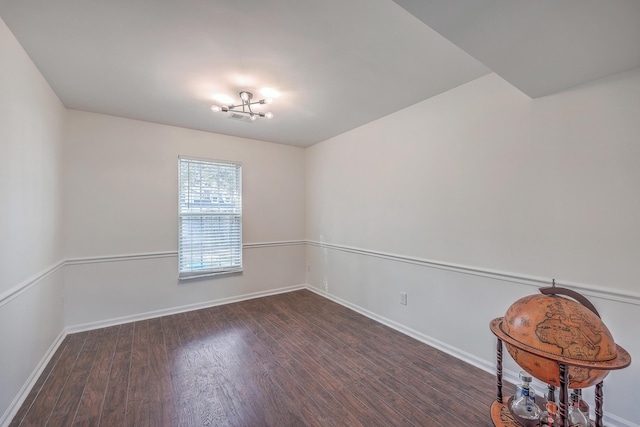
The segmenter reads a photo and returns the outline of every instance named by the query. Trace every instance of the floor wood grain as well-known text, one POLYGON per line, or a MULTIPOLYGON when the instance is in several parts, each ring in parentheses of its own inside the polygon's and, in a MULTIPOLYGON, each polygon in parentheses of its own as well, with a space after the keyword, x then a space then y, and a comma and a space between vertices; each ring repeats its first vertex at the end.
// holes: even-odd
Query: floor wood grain
POLYGON ((70 335, 63 341, 9 426, 186 426, 492 426, 488 409, 495 396, 495 377, 309 291, 304 290, 70 335))

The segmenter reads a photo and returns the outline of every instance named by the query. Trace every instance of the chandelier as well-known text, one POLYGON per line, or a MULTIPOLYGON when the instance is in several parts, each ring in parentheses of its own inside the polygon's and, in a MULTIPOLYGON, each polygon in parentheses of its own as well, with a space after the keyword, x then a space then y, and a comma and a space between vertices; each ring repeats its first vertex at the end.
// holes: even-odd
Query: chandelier
POLYGON ((247 91, 241 91, 239 94, 241 102, 240 104, 224 106, 213 105, 210 109, 214 112, 229 112, 247 115, 251 121, 255 121, 259 117, 273 118, 272 112, 263 112, 253 111, 251 107, 256 105, 265 104, 272 104, 272 98, 267 98, 252 102, 253 94, 247 91))

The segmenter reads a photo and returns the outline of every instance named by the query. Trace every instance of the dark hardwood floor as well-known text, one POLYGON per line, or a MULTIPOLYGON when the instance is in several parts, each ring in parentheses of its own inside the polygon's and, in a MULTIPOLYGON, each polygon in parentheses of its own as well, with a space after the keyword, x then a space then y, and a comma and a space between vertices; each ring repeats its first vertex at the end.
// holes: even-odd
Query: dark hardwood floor
POLYGON ((10 425, 15 426, 415 426, 492 426, 488 409, 495 396, 495 377, 309 291, 289 293, 80 333, 67 336, 46 368, 10 425))

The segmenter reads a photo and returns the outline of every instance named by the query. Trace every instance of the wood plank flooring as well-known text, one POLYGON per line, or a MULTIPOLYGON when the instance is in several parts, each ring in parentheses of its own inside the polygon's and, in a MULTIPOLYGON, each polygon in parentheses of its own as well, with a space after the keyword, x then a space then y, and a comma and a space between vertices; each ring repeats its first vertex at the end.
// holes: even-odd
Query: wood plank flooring
POLYGON ((70 335, 66 337, 9 426, 12 426, 402 426, 492 426, 488 409, 495 396, 495 377, 313 293, 304 290, 70 335))

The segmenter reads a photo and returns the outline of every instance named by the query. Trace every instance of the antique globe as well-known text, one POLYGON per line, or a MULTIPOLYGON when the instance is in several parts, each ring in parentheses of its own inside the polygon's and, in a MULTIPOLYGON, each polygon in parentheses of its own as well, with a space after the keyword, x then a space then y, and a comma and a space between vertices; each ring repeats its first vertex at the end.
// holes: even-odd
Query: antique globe
POLYGON ((548 384, 560 386, 559 363, 567 364, 569 372, 569 388, 585 388, 595 385, 603 380, 611 370, 623 368, 630 364, 630 356, 624 349, 616 344, 610 332, 588 300, 576 292, 561 288, 544 288, 548 293, 527 296, 516 301, 507 310, 505 316, 492 325, 495 334, 504 342, 509 353, 517 364, 534 377, 548 384), (581 302, 555 294, 556 290, 576 298, 581 302))

